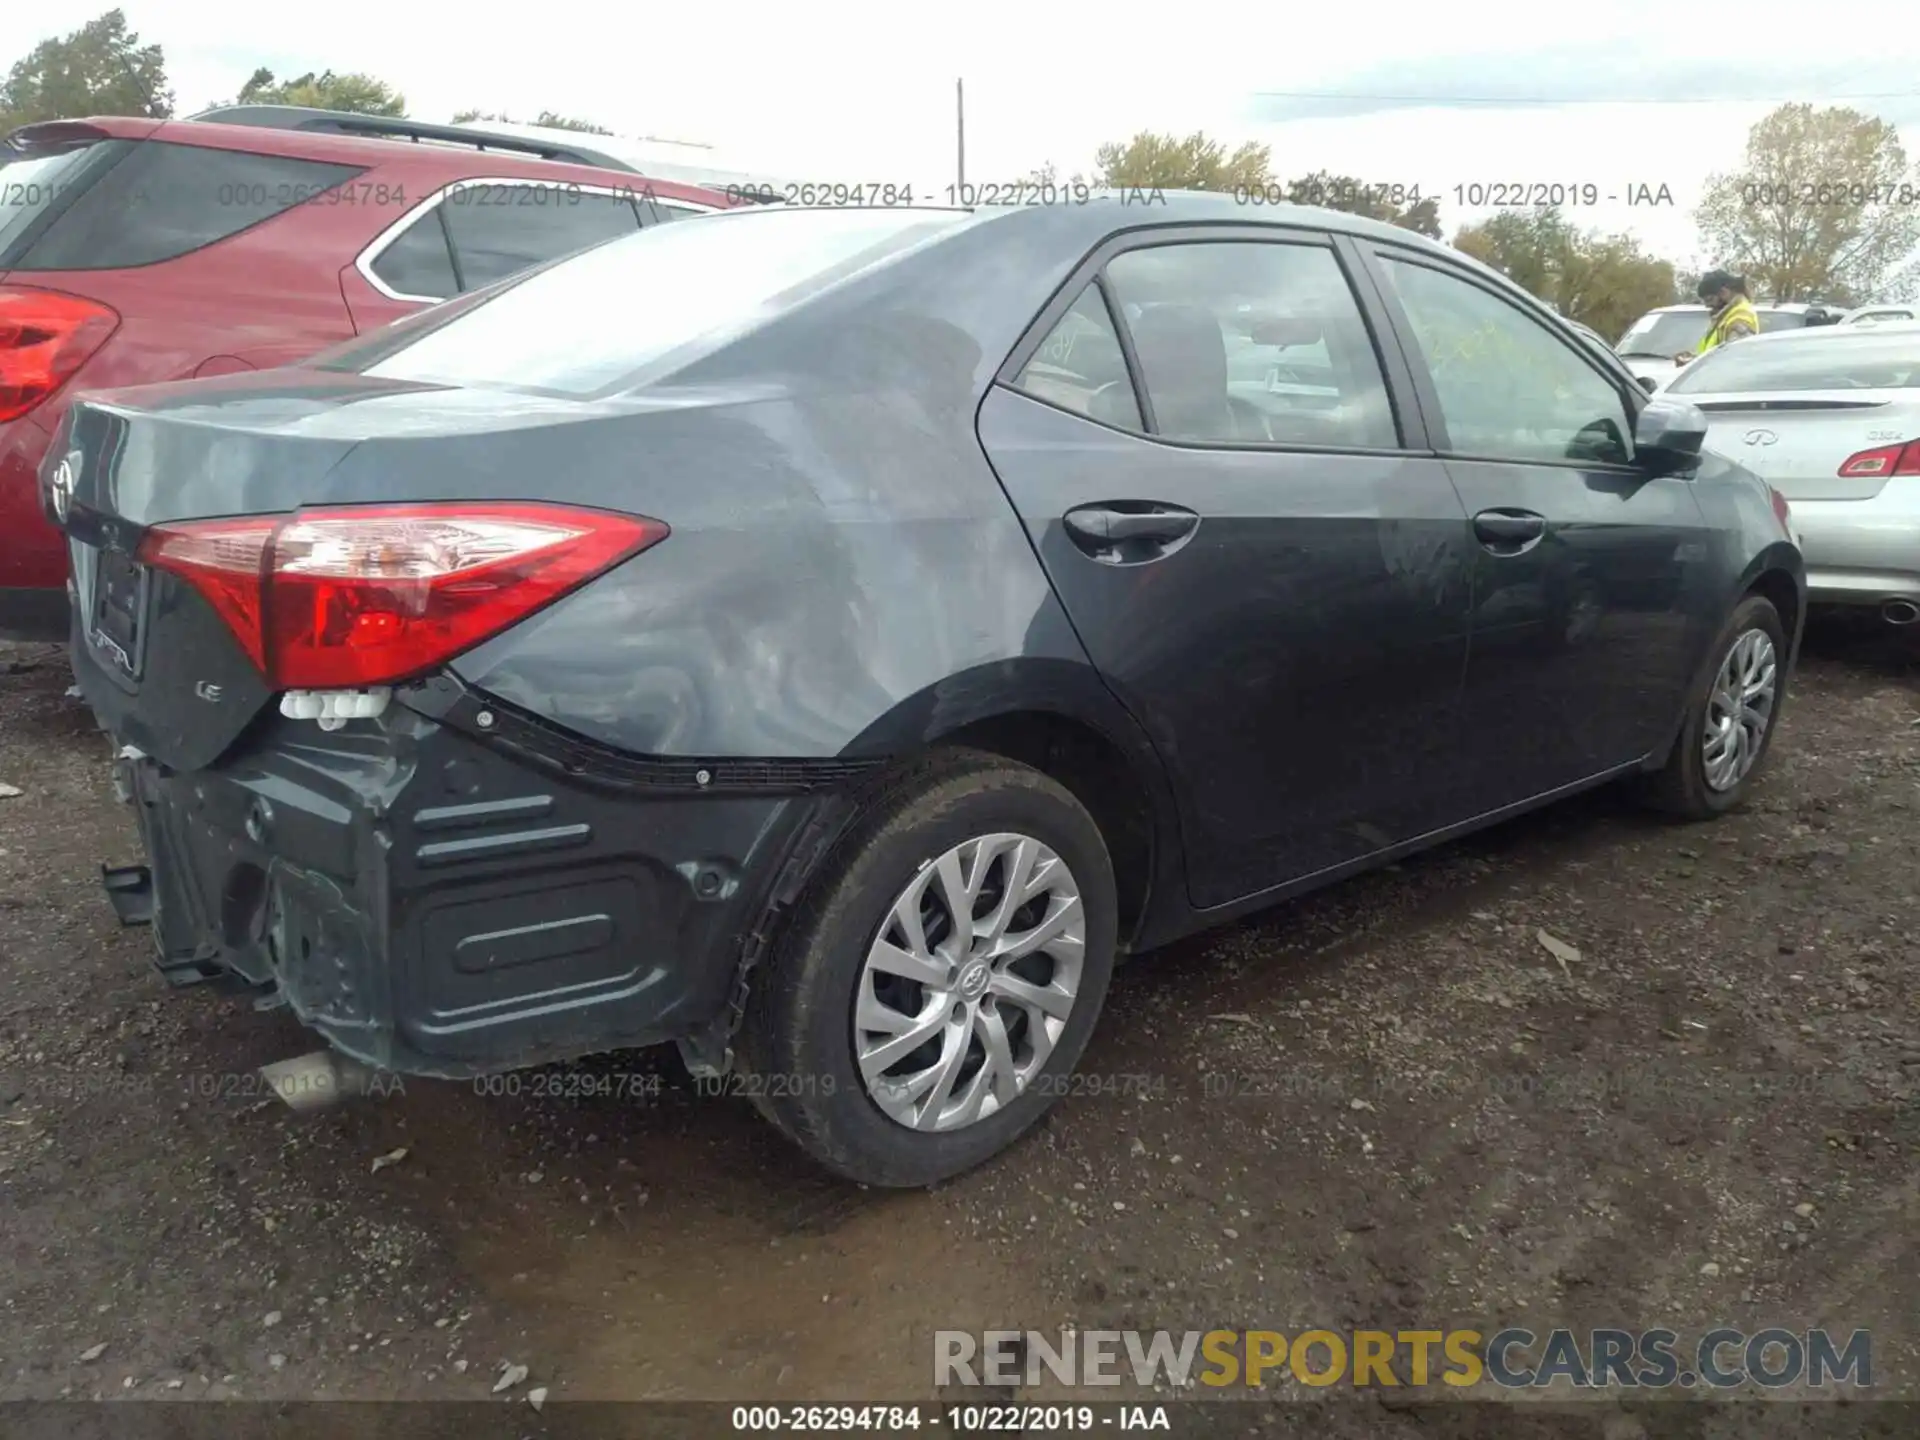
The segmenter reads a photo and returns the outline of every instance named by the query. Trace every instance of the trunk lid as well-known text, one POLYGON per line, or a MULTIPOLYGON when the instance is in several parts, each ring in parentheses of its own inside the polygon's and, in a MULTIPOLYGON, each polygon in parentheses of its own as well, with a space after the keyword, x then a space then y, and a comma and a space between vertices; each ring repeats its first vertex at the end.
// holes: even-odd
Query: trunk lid
POLYGON ((330 372, 277 371, 93 394, 71 406, 43 466, 43 485, 63 519, 76 590, 71 659, 83 694, 114 737, 179 770, 204 769, 233 744, 276 696, 233 630, 199 592, 180 576, 139 563, 136 551, 152 527, 178 521, 247 515, 283 515, 314 504, 520 496, 543 474, 527 453, 539 428, 559 416, 582 418, 592 407, 522 395, 503 406, 501 396, 330 372), (421 450, 417 441, 466 439, 421 450))
POLYGON ((1882 391, 1847 389, 1775 394, 1688 394, 1682 397, 1703 409, 1709 421, 1708 445, 1762 476, 1791 502, 1868 500, 1876 497, 1888 482, 1887 475, 1840 475, 1845 460, 1859 452, 1920 438, 1920 400, 1912 390, 1882 391))

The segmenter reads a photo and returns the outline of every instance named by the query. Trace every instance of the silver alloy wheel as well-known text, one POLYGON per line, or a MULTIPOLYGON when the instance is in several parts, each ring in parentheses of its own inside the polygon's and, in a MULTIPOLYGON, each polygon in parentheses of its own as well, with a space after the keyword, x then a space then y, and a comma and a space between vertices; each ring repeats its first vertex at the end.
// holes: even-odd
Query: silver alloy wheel
POLYGON ((1717 793, 1732 789, 1748 775, 1758 755, 1774 713, 1778 682, 1775 646, 1766 632, 1755 627, 1737 636, 1721 665, 1708 700, 1703 739, 1703 768, 1707 785, 1717 793))
POLYGON ((870 1098, 894 1121, 920 1131, 949 1131, 979 1122, 1019 1098, 1040 1072, 1063 1032, 1079 992, 1085 949, 1085 915, 1078 886, 1065 861, 1039 840, 1015 833, 994 833, 965 841, 923 866, 894 902, 867 954, 857 987, 853 1020, 855 1058, 870 1098))

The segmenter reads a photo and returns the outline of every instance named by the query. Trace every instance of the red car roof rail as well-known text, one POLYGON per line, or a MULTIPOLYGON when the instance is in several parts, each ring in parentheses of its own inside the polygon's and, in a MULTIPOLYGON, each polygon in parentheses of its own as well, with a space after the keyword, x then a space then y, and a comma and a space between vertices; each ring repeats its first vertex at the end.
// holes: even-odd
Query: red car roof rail
POLYGON ((504 134, 470 126, 440 125, 400 118, 331 111, 317 108, 268 104, 242 104, 215 108, 189 117, 191 121, 327 133, 361 137, 451 144, 484 151, 512 152, 542 159, 640 174, 634 164, 590 147, 504 134))

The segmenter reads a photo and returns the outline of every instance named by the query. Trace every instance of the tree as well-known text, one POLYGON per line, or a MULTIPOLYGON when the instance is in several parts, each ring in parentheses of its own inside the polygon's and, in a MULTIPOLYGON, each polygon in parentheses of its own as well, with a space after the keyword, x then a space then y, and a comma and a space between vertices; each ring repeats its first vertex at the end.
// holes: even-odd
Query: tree
POLYGON ((1286 196, 1289 200, 1366 216, 1438 239, 1442 234, 1438 211, 1438 197, 1406 193, 1405 187, 1377 186, 1352 177, 1321 170, 1287 183, 1286 196))
POLYGON ((1495 268, 1570 319, 1581 321, 1604 336, 1618 336, 1649 309, 1673 302, 1677 279, 1672 264, 1645 253, 1631 236, 1576 230, 1556 208, 1502 211, 1477 225, 1463 227, 1455 236, 1454 247, 1495 268))
POLYGON ((1021 183, 1032 190, 1044 192, 1051 188, 1056 191, 1063 190, 1070 194, 1077 194, 1084 190, 1097 189, 1105 183, 1099 176, 1089 176, 1077 171, 1070 176, 1061 177, 1054 162, 1049 161, 1030 172, 1021 183))
POLYGON ((316 75, 313 71, 286 82, 277 82, 272 72, 264 67, 256 70, 238 94, 239 104, 280 104, 390 117, 405 116, 405 97, 384 83, 364 73, 337 75, 330 70, 316 75))
MULTIPOLYGON (((590 134, 611 135, 615 133, 612 129, 583 120, 564 116, 549 110, 543 110, 531 124, 545 128, 560 129, 590 134)), ((503 113, 468 110, 454 114, 451 124, 461 125, 490 122, 506 124, 522 123, 503 113)))
POLYGON ((1904 298, 1913 285, 1909 258, 1920 240, 1920 176, 1910 165, 1894 125, 1846 107, 1819 108, 1800 103, 1780 106, 1750 129, 1741 169, 1711 177, 1696 216, 1703 246, 1714 262, 1746 275, 1755 294, 1778 300, 1904 298))
POLYGON ((173 96, 166 84, 163 49, 159 44, 142 46, 137 35, 128 30, 124 13, 116 7, 62 38, 45 39, 13 66, 0 87, 0 136, 18 126, 44 120, 102 114, 165 118, 172 114, 173 96))
POLYGON ((1102 144, 1096 155, 1097 183, 1115 188, 1174 189, 1226 191, 1267 186, 1271 181, 1269 147, 1249 141, 1228 154, 1223 144, 1197 131, 1185 138, 1141 132, 1125 143, 1102 144))

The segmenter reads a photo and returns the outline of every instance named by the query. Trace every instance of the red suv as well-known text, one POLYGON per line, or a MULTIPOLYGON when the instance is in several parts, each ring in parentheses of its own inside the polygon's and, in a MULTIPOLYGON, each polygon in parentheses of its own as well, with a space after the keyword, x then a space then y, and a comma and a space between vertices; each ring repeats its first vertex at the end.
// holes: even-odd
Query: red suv
POLYGON ((101 118, 50 121, 17 129, 0 150, 0 637, 64 638, 67 632, 66 549, 43 512, 36 473, 63 412, 78 391, 277 367, 436 302, 635 228, 728 207, 722 192, 648 177, 598 151, 467 129, 274 106, 246 106, 185 120, 101 118))

